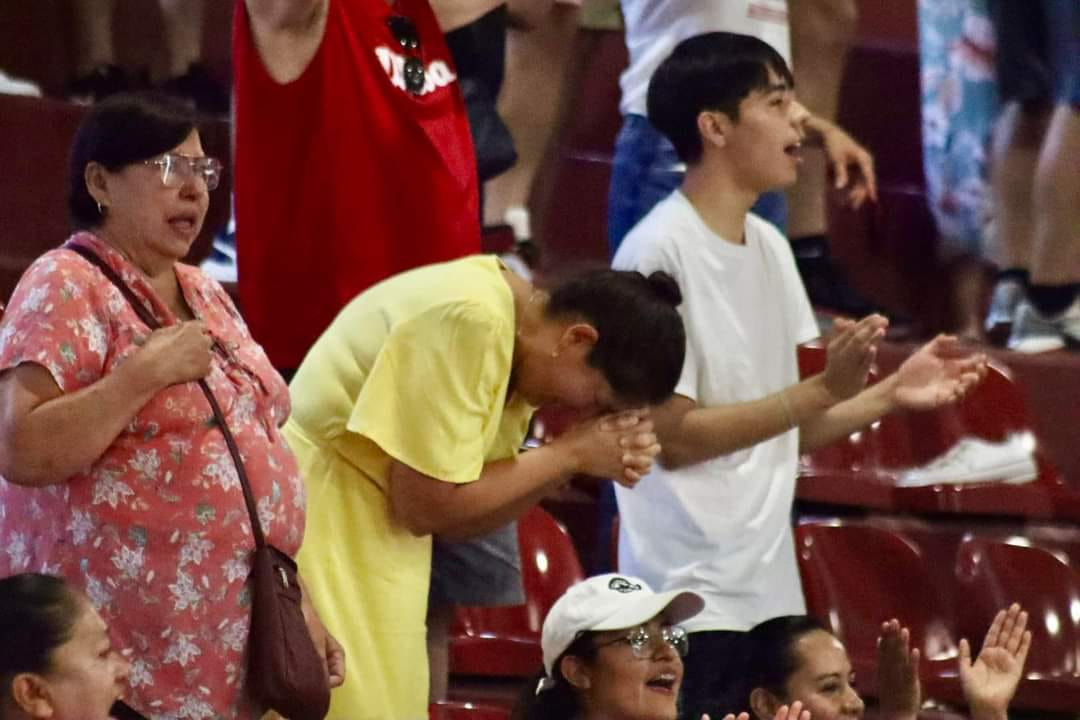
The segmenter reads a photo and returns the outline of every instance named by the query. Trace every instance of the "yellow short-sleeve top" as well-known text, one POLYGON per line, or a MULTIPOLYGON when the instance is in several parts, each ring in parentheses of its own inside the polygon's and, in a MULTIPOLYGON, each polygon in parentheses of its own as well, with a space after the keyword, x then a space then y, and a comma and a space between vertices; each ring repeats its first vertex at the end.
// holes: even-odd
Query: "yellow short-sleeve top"
POLYGON ((283 432, 295 454, 307 489, 307 530, 298 558, 301 574, 324 623, 346 648, 349 666, 345 685, 332 693, 331 720, 368 718, 425 719, 427 704, 425 614, 430 570, 431 538, 414 536, 392 520, 388 499, 388 473, 392 458, 441 481, 465 484, 478 478, 485 463, 514 456, 523 441, 533 408, 508 392, 515 336, 513 296, 496 257, 476 256, 410 271, 373 286, 347 305, 310 351, 290 385, 293 412, 283 432))
POLYGON ((456 261, 428 266, 398 275, 370 288, 347 305, 308 354, 291 385, 293 419, 315 442, 333 447, 370 480, 385 489, 390 457, 434 478, 455 483, 475 481, 485 462, 514 456, 524 438, 533 408, 516 398, 507 399, 515 334, 513 293, 502 276, 501 263, 493 256, 472 256, 456 261))

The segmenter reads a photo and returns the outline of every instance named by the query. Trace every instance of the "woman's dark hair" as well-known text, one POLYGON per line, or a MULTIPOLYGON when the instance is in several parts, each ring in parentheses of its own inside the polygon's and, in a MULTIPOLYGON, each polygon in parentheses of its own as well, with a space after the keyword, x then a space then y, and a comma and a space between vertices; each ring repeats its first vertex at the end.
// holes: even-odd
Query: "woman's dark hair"
POLYGON ((79 613, 78 595, 61 578, 44 574, 24 573, 0 580, 0 647, 5 648, 0 654, 0 688, 6 693, 14 676, 22 672, 43 673, 49 672, 51 653, 69 640, 79 613))
POLYGON ((697 124, 697 116, 704 110, 721 111, 738 122, 740 102, 753 91, 767 88, 770 83, 770 70, 792 88, 794 79, 784 59, 770 45, 755 37, 724 32, 711 32, 692 37, 679 43, 653 74, 647 90, 647 111, 650 122, 672 142, 680 159, 689 165, 698 162, 704 150, 697 124))
POLYGON ((619 398, 631 403, 656 404, 665 401, 672 393, 680 376, 685 354, 685 333, 682 320, 676 309, 682 298, 677 283, 666 272, 655 272, 647 277, 638 272, 604 269, 585 272, 559 284, 551 292, 545 313, 551 318, 580 317, 596 328, 599 338, 588 357, 588 363, 601 371, 619 398))
POLYGON ((830 632, 823 624, 813 617, 802 615, 793 615, 774 618, 760 623, 751 629, 745 637, 746 671, 743 698, 747 700, 754 689, 760 686, 779 698, 785 698, 787 681, 798 669, 800 660, 795 652, 795 644, 804 635, 816 631, 830 632))
POLYGON ((590 663, 596 657, 597 649, 592 641, 593 633, 585 632, 577 637, 564 653, 560 655, 553 665, 553 686, 537 692, 538 684, 546 677, 543 672, 531 679, 523 689, 511 714, 511 720, 566 720, 578 717, 582 709, 579 703, 576 690, 563 675, 561 671, 561 661, 568 656, 576 656, 590 663))
POLYGON ((72 226, 75 230, 98 227, 103 219, 86 186, 85 169, 90 162, 97 162, 112 173, 128 165, 150 159, 180 145, 197 126, 194 113, 176 99, 150 94, 119 94, 108 98, 93 107, 79 126, 72 144, 69 161, 69 213, 72 226))

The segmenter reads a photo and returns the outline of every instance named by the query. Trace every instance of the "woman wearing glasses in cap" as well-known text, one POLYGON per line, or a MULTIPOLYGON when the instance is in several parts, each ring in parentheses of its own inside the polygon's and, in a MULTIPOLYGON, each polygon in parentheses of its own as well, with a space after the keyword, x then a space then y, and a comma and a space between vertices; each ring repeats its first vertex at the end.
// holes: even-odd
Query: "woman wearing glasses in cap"
MULTIPOLYGON (((543 675, 534 688, 529 688, 512 715, 517 720, 673 720, 678 716, 678 696, 683 674, 682 658, 689 652, 689 638, 679 623, 699 613, 705 604, 701 596, 689 591, 654 592, 645 581, 634 577, 609 574, 592 577, 571 587, 550 609, 542 628, 543 675)), ((811 720, 799 702, 776 709, 775 720, 811 720)), ((732 714, 723 720, 736 720, 732 714)), ((744 713, 737 720, 748 720, 744 713)))
MULTIPOLYGON (((167 101, 117 95, 92 109, 77 132, 71 152, 69 210, 76 231, 67 244, 38 258, 20 280, 0 329, 0 543, 0 577, 31 570, 59 574, 86 595, 108 625, 115 648, 132 651, 129 701, 145 715, 196 718, 247 718, 257 711, 245 693, 244 672, 250 610, 245 586, 254 542, 236 469, 196 380, 205 379, 218 399, 242 455, 269 543, 295 555, 304 532, 305 502, 295 460, 278 429, 291 412, 287 387, 249 333, 222 287, 194 267, 181 263, 200 230, 221 165, 205 155, 194 122, 184 108, 167 101), (75 248, 94 253, 123 281, 163 328, 151 331, 115 284, 75 248)), ((314 620, 313 634, 330 658, 330 682, 341 683, 342 652, 314 620)))

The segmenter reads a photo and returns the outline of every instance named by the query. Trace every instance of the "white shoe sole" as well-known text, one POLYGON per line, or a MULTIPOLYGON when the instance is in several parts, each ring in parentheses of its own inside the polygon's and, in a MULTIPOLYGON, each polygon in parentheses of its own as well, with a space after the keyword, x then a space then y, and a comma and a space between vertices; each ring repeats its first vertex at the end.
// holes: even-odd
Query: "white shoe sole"
POLYGON ((1064 339, 1057 337, 1035 337, 1008 342, 1008 348, 1013 351, 1025 354, 1037 354, 1056 351, 1064 349, 1066 346, 1064 339))

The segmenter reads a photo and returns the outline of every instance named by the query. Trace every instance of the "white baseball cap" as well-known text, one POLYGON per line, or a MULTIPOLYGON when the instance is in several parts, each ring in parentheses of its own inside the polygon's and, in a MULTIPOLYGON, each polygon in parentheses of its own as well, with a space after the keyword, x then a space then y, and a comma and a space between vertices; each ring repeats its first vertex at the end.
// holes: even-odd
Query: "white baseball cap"
POLYGON ((589 578, 572 586, 552 606, 543 624, 541 639, 545 672, 549 678, 554 677, 554 664, 581 633, 588 631, 616 630, 636 627, 662 613, 667 622, 675 624, 694 616, 704 608, 704 600, 700 595, 689 591, 674 591, 655 593, 644 580, 632 576, 617 574, 606 574, 589 578))

